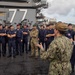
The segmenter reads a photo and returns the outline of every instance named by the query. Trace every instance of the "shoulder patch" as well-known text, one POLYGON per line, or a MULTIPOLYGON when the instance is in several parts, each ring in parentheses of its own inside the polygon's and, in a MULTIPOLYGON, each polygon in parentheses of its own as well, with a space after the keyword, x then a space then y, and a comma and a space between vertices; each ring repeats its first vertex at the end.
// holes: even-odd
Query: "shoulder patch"
POLYGON ((70 32, 69 34, 68 32, 68 36, 71 36, 70 32))

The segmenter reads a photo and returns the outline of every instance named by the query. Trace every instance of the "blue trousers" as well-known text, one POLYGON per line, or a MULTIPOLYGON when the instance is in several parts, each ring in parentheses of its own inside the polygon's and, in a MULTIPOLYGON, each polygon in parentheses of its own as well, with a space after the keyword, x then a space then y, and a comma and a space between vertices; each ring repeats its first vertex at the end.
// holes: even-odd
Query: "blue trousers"
POLYGON ((16 39, 16 53, 22 55, 22 43, 20 38, 16 39))
POLYGON ((16 55, 16 44, 15 40, 10 40, 12 41, 8 41, 8 44, 9 56, 11 56, 13 52, 13 57, 14 56, 16 55), (12 50, 13 50, 14 51, 12 51, 12 50))
POLYGON ((24 52, 24 48, 27 54, 28 52, 28 39, 23 39, 23 48, 22 52, 24 52), (24 47, 25 44, 25 49, 24 47))
MULTIPOLYGON (((2 44, 2 55, 4 56, 6 54, 5 47, 5 39, 3 38, 0 39, 0 44, 2 44)), ((1 47, 0 49, 0 57, 1 55, 1 47)))

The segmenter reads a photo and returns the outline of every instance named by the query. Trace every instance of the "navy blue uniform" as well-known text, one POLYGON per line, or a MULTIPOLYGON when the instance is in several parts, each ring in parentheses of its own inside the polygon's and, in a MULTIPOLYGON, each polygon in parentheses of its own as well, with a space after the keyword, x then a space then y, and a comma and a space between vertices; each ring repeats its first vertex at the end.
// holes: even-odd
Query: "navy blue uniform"
MULTIPOLYGON (((9 56, 10 58, 12 55, 13 52, 13 56, 14 58, 16 54, 16 36, 14 37, 10 38, 8 36, 8 44, 9 56), (12 50, 13 48, 13 51, 12 50)), ((15 34, 16 35, 16 32, 15 30, 9 30, 7 33, 7 35, 11 35, 10 36, 15 34)))
POLYGON ((72 37, 73 41, 74 39, 75 31, 73 30, 68 30, 68 32, 72 37))
MULTIPOLYGON (((5 54, 7 50, 8 38, 9 37, 5 36, 5 48, 4 46, 5 50, 5 54)), ((6 34, 7 34, 9 30, 7 30, 5 29, 6 34)))
MULTIPOLYGON (((29 51, 31 51, 31 39, 29 34, 28 39, 29 37, 28 43, 29 41, 28 47, 29 45, 28 50, 29 51)), ((28 29, 28 30, 30 33, 32 29, 28 29)))
POLYGON ((38 36, 39 40, 39 43, 43 43, 42 44, 44 48, 45 39, 46 31, 44 29, 40 29, 39 32, 38 36))
POLYGON ((71 34, 67 31, 65 35, 67 38, 72 39, 72 38, 71 34))
MULTIPOLYGON (((46 51, 47 49, 48 48, 50 43, 54 40, 54 36, 49 36, 51 37, 46 37, 45 46, 46 44, 46 51)), ((54 34, 54 29, 50 29, 52 30, 46 30, 46 35, 50 34, 54 34)))
MULTIPOLYGON (((75 59, 75 44, 72 52, 71 60, 70 60, 72 68, 72 72, 74 72, 75 59)), ((71 36, 74 41, 74 39, 75 34, 74 30, 68 30, 68 32, 71 36)))
POLYGON ((23 38, 23 34, 22 29, 16 29, 16 52, 18 56, 18 54, 22 55, 22 48, 23 38))
POLYGON ((24 48, 26 51, 27 54, 28 52, 28 39, 29 33, 28 29, 23 29, 23 32, 26 32, 28 34, 23 34, 23 51, 24 53, 24 48), (25 44, 25 48, 24 47, 25 44))
MULTIPOLYGON (((0 36, 0 44, 2 44, 2 54, 4 56, 6 55, 6 51, 5 51, 5 36, 0 36)), ((4 29, 0 30, 0 34, 6 34, 4 29)), ((0 56, 1 56, 1 48, 0 48, 0 56)), ((1 47, 1 46, 0 46, 1 47)))

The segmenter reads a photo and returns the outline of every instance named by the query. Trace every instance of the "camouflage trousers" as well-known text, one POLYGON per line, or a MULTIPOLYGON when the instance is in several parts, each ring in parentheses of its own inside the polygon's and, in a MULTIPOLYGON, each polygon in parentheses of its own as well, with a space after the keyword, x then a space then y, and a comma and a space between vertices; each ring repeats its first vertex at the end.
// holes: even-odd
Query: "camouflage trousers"
POLYGON ((37 41, 38 40, 31 40, 31 55, 34 56, 35 54, 36 58, 39 54, 38 51, 38 47, 36 47, 37 41))
POLYGON ((63 63, 51 62, 50 65, 49 70, 49 74, 47 75, 70 75, 71 71, 71 67, 70 63, 65 62, 63 63))

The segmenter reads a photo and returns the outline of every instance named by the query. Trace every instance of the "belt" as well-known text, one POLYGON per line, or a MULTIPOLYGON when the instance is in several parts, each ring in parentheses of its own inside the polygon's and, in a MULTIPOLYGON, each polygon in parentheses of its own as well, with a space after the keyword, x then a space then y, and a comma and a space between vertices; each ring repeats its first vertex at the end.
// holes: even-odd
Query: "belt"
POLYGON ((34 38, 38 38, 36 37, 31 37, 34 38))

